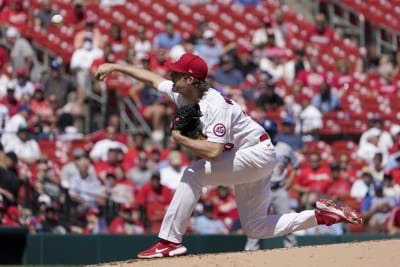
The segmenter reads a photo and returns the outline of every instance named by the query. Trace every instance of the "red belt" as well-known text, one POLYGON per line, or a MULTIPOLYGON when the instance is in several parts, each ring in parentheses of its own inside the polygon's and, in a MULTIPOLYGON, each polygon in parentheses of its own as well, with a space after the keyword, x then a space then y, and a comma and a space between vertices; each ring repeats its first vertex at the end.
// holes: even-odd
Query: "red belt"
POLYGON ((259 141, 262 142, 269 139, 270 138, 268 134, 266 133, 262 134, 259 138, 259 141))

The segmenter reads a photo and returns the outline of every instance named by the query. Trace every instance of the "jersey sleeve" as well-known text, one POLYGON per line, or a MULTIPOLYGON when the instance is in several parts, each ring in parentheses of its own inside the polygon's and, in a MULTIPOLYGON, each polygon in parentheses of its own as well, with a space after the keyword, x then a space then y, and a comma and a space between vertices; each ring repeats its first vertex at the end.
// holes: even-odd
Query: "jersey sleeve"
POLYGON ((228 109, 223 109, 217 110, 213 109, 208 112, 208 115, 204 123, 203 133, 207 136, 208 141, 219 143, 229 143, 229 140, 231 125, 230 115, 229 114, 228 109))
POLYGON ((162 93, 179 106, 183 105, 184 103, 183 99, 180 95, 180 94, 172 92, 173 84, 173 82, 169 80, 168 80, 161 82, 158 86, 158 91, 162 93))

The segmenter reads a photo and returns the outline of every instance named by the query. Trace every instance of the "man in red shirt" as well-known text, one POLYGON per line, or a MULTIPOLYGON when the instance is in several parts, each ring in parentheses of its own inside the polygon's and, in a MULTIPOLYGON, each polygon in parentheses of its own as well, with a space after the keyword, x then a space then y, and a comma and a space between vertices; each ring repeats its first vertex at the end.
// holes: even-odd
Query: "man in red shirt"
POLYGON ((311 191, 315 191, 317 192, 326 194, 329 186, 332 180, 332 175, 330 169, 326 166, 321 165, 320 156, 317 152, 310 153, 309 160, 310 165, 299 169, 299 172, 294 185, 293 189, 301 194, 307 193, 311 191))
POLYGON ((120 131, 120 125, 121 127, 119 114, 115 113, 109 115, 107 121, 107 125, 105 128, 90 134, 89 138, 92 143, 96 143, 97 142, 108 138, 108 135, 107 130, 108 126, 112 126, 115 127, 116 131, 115 136, 115 140, 121 143, 126 144, 127 144, 128 140, 128 137, 126 133, 120 131))
POLYGON ((108 229, 108 232, 114 234, 143 234, 144 232, 144 228, 142 224, 138 221, 138 211, 132 206, 125 204, 121 204, 119 211, 118 217, 117 217, 112 220, 108 229))
POLYGON ((381 96, 390 98, 393 97, 397 97, 400 95, 397 81, 393 79, 393 67, 391 64, 387 64, 382 66, 379 68, 380 77, 376 84, 376 90, 377 90, 376 94, 381 96))
POLYGON ((85 24, 87 16, 87 12, 84 6, 83 0, 74 0, 73 3, 73 8, 69 9, 65 18, 64 23, 65 25, 73 27, 73 28, 76 32, 78 30, 83 29, 83 28, 85 24))
MULTIPOLYGON (((319 93, 321 85, 325 82, 327 81, 327 73, 323 72, 318 69, 320 67, 318 59, 316 56, 310 56, 309 60, 310 68, 309 70, 301 70, 297 75, 295 79, 295 86, 297 87, 304 88, 304 87, 309 89, 311 94, 318 93, 319 93)), ((297 91, 299 91, 303 93, 309 93, 301 89, 297 91)))
POLYGON ((329 186, 327 190, 327 194, 330 198, 335 199, 339 199, 343 197, 346 197, 350 195, 351 185, 351 183, 346 179, 342 179, 340 175, 340 166, 337 164, 333 164, 331 167, 332 178, 332 182, 329 186))
POLYGON ((219 186, 210 192, 210 200, 213 205, 213 217, 220 220, 224 222, 227 228, 230 229, 234 221, 239 218, 238 209, 237 211, 235 196, 230 188, 226 186, 219 186))
POLYGON ((101 180, 104 181, 106 180, 106 174, 109 173, 113 173, 115 172, 115 168, 121 164, 122 164, 123 152, 120 148, 115 147, 115 148, 111 147, 108 151, 107 154, 107 160, 105 161, 94 161, 93 163, 96 173, 101 180))
POLYGON ((315 25, 312 26, 308 31, 308 35, 307 40, 310 45, 314 47, 319 48, 323 46, 331 45, 334 39, 334 34, 333 30, 327 27, 326 24, 326 20, 325 15, 321 14, 317 14, 315 18, 315 25))
POLYGON ((6 106, 9 112, 9 116, 11 117, 16 114, 18 110, 18 105, 19 107, 20 103, 15 97, 15 83, 11 81, 7 84, 7 92, 5 96, 0 99, 0 104, 6 106))
POLYGON ((20 210, 15 206, 9 206, 5 215, 4 216, 3 221, 3 225, 6 226, 21 226, 22 224, 21 215, 22 217, 22 211, 20 210))
POLYGON ((343 153, 339 155, 338 162, 340 170, 340 179, 349 181, 351 184, 357 180, 359 179, 359 177, 356 170, 354 168, 350 163, 350 158, 348 154, 344 153, 343 153))
POLYGON ((28 21, 28 14, 27 10, 24 9, 23 4, 23 0, 15 0, 13 1, 8 1, 8 6, 5 7, 1 13, 0 20, 3 23, 16 28, 19 30, 21 30, 27 25, 28 21))
POLYGON ((166 210, 172 199, 173 194, 171 190, 167 187, 162 185, 160 181, 160 175, 157 171, 152 174, 151 180, 143 185, 139 191, 137 198, 137 204, 145 211, 146 217, 149 223, 149 230, 154 233, 158 232, 163 218, 166 210))

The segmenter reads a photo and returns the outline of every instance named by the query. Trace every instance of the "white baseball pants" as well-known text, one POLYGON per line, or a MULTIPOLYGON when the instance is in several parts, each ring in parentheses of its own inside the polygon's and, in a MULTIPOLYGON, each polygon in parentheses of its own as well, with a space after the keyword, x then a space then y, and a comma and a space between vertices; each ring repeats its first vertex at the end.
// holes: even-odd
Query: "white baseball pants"
POLYGON ((168 241, 178 243, 182 243, 182 237, 186 231, 191 214, 201 195, 202 187, 210 185, 234 185, 237 205, 243 229, 249 238, 269 238, 284 235, 288 233, 309 228, 317 225, 313 210, 296 213, 268 216, 270 185, 270 179, 275 163, 275 150, 270 140, 270 138, 253 146, 237 150, 226 151, 218 161, 211 162, 202 159, 195 162, 189 167, 185 171, 164 218, 160 230, 159 237, 168 241))

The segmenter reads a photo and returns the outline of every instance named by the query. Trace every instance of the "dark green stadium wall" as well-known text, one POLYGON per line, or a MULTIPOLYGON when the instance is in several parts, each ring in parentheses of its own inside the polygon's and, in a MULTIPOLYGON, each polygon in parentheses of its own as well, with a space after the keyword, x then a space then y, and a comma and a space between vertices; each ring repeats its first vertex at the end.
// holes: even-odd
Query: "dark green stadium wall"
MULTIPOLYGON (((23 262, 25 264, 33 265, 60 264, 69 264, 80 265, 134 259, 138 252, 154 244, 157 240, 156 235, 141 235, 137 236, 117 235, 52 235, 42 234, 40 235, 28 235, 23 262)), ((187 235, 184 241, 190 254, 214 253, 239 251, 243 250, 244 245, 246 240, 246 236, 194 235, 187 235)), ((323 236, 304 236, 298 237, 299 246, 310 245, 327 244, 348 242, 370 240, 396 238, 400 238, 400 235, 395 236, 381 235, 365 235, 323 236)), ((261 248, 266 249, 281 248, 283 242, 282 238, 264 239, 261 243, 261 248)))

